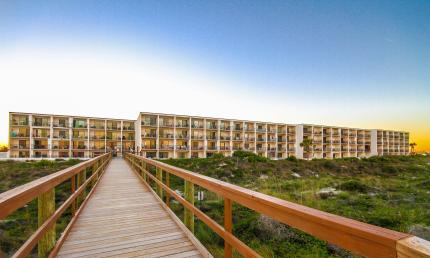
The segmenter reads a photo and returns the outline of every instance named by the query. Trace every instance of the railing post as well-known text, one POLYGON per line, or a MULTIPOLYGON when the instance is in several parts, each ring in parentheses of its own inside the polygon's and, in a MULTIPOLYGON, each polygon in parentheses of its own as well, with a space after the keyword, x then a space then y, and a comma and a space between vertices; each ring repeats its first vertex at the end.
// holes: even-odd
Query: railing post
MULTIPOLYGON (((224 228, 227 232, 232 233, 232 202, 230 199, 226 198, 224 198, 224 228)), ((224 240, 224 257, 227 258, 231 258, 232 256, 232 247, 228 242, 224 240)))
MULTIPOLYGON (((76 190, 76 175, 73 175, 71 178, 71 194, 73 194, 76 190)), ((74 217, 76 212, 76 199, 74 200, 73 201, 71 205, 71 209, 72 217, 74 217)))
MULTIPOLYGON (((86 169, 83 169, 82 171, 78 173, 78 187, 80 186, 85 182, 86 178, 86 169)), ((83 199, 84 201, 86 194, 85 188, 80 195, 79 195, 77 199, 78 199, 78 206, 79 206, 83 199)))
POLYGON ((97 170, 99 166, 99 160, 97 160, 94 164, 92 168, 92 176, 95 173, 97 173, 97 176, 93 177, 92 183, 91 184, 91 188, 93 188, 98 178, 98 175, 97 170))
MULTIPOLYGON (((190 203, 193 205, 194 205, 194 184, 188 181, 185 181, 184 190, 185 199, 190 203)), ((194 216, 192 212, 186 208, 184 210, 184 223, 193 234, 194 232, 194 216)))
MULTIPOLYGON (((162 179, 163 175, 162 177, 163 172, 161 168, 157 167, 156 168, 156 178, 162 183, 163 181, 162 179)), ((156 191, 160 198, 163 199, 163 191, 161 186, 157 183, 156 186, 156 191)))
MULTIPOLYGON (((52 188, 38 197, 38 228, 55 212, 55 188, 52 188)), ((50 228, 39 241, 38 244, 38 257, 43 258, 48 257, 50 251, 55 245, 56 238, 55 225, 50 228)))
POLYGON ((146 162, 144 162, 143 169, 145 170, 143 176, 145 182, 148 182, 146 171, 148 171, 148 167, 146 162))
MULTIPOLYGON (((169 189, 170 187, 170 173, 166 171, 165 174, 166 172, 166 179, 165 177, 166 183, 166 185, 169 189)), ((165 200, 167 207, 171 208, 170 207, 170 195, 166 190, 166 200, 165 200)))

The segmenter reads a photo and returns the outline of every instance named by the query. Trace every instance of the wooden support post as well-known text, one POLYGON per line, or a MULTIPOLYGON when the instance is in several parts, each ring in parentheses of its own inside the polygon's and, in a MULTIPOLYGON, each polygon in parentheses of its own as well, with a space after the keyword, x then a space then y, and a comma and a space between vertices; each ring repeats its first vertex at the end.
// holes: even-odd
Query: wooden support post
MULTIPOLYGON (((78 187, 82 185, 85 181, 86 179, 86 169, 85 169, 78 173, 78 187)), ((85 189, 78 197, 78 206, 80 206, 81 202, 85 199, 86 193, 85 189)))
MULTIPOLYGON (((71 178, 71 193, 73 194, 76 190, 76 175, 73 175, 71 178)), ((76 198, 72 203, 71 205, 71 209, 72 217, 74 217, 76 212, 76 198)))
MULTIPOLYGON (((194 184, 190 182, 186 181, 185 180, 184 191, 185 199, 190 203, 193 205, 194 205, 194 184)), ((184 209, 184 223, 193 234, 194 234, 194 216, 192 212, 185 208, 184 209)))
MULTIPOLYGON (((97 170, 99 166, 98 161, 96 161, 93 166, 92 169, 92 175, 97 172, 97 170)), ((94 176, 93 179, 91 183, 91 189, 93 188, 96 183, 96 182, 98 178, 98 174, 95 178, 94 176)))
MULTIPOLYGON (((38 197, 38 228, 55 212, 55 188, 52 188, 38 197)), ((50 251, 55 245, 56 238, 55 225, 50 229, 49 229, 39 241, 38 244, 38 257, 43 258, 48 257, 50 251)))
MULTIPOLYGON (((163 172, 161 168, 156 167, 156 178, 161 182, 163 182, 162 178, 163 176, 162 177, 163 172)), ((156 191, 158 195, 162 200, 163 198, 163 190, 161 186, 157 183, 156 186, 156 191)))
MULTIPOLYGON (((230 199, 226 198, 224 198, 224 228, 227 232, 232 233, 232 202, 230 199)), ((232 247, 229 243, 224 240, 224 257, 227 258, 231 258, 232 256, 232 247)))
POLYGON ((141 160, 141 166, 142 170, 141 168, 141 174, 142 178, 146 179, 144 178, 146 178, 146 174, 144 170, 145 170, 145 164, 144 160, 141 160))
MULTIPOLYGON (((166 179, 165 177, 166 183, 166 185, 169 189, 170 187, 170 173, 166 171, 165 174, 166 172, 166 179)), ((170 207, 170 195, 167 191, 166 193, 166 200, 165 200, 167 207, 171 208, 170 207)))

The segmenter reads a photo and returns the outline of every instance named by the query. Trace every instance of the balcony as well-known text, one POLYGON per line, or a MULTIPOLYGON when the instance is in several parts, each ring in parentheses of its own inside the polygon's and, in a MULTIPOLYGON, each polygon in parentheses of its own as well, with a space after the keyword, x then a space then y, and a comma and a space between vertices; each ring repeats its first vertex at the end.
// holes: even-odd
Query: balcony
POLYGON ((287 139, 283 138, 278 138, 277 141, 280 142, 287 142, 287 139))
POLYGON ((204 139, 203 135, 193 135, 192 134, 191 139, 196 140, 203 140, 204 139))
POLYGON ((173 150, 174 148, 174 146, 172 145, 160 145, 160 149, 163 150, 173 150))
POLYGON ((257 151, 263 152, 261 151, 266 151, 266 148, 262 147, 257 147, 257 151))
POLYGON ((33 149, 48 149, 48 146, 46 145, 40 144, 38 145, 34 144, 33 147, 33 149))
POLYGON ((35 121, 31 124, 34 126, 41 127, 50 127, 50 123, 46 121, 47 122, 42 121, 44 122, 37 121, 35 121))
MULTIPOLYGON (((124 136, 123 135, 122 140, 127 141, 134 141, 135 140, 134 136, 127 136, 129 137, 124 136)), ((119 140, 121 140, 121 137, 119 137, 119 140)))
POLYGON ((70 139, 68 135, 55 135, 54 134, 53 139, 60 140, 68 140, 70 139))
POLYGON ((29 146, 25 145, 15 145, 11 146, 12 149, 16 149, 23 150, 29 149, 29 146))
POLYGON ((189 124, 187 123, 177 123, 176 126, 176 128, 189 128, 189 124))
POLYGON ((233 137, 233 141, 243 141, 243 138, 241 137, 233 137))
POLYGON ((276 138, 272 138, 270 137, 266 140, 269 142, 276 142, 276 138))
POLYGON ((84 140, 88 139, 87 138, 87 135, 73 135, 73 139, 84 140))
POLYGON ((174 126, 173 122, 161 122, 159 125, 159 127, 174 127, 174 126))
POLYGON ((216 151, 217 150, 216 146, 209 146, 208 145, 207 150, 213 151, 216 151))
POLYGON ((249 131, 250 131, 254 132, 255 130, 255 128, 249 127, 248 127, 244 130, 249 131))
POLYGON ((33 134, 33 138, 48 138, 51 136, 49 135, 37 134, 33 134))
POLYGON ((217 140, 217 138, 213 136, 206 136, 206 139, 209 140, 217 140))
POLYGON ((141 124, 142 126, 157 127, 157 126, 156 122, 154 122, 142 121, 141 124))
POLYGON ((51 148, 53 148, 53 150, 69 150, 69 146, 65 145, 67 146, 61 146, 55 145, 51 148))
POLYGON ((56 128, 69 128, 70 126, 68 124, 64 123, 55 123, 54 121, 53 127, 56 128))
POLYGON ((90 129, 94 129, 103 130, 105 129, 104 125, 96 125, 92 124, 94 125, 90 125, 90 129))
POLYGON ((149 150, 156 150, 156 146, 154 145, 143 145, 142 149, 149 150))
POLYGON ((220 146, 220 150, 229 150, 232 149, 228 146, 220 146))
POLYGON ((84 150, 87 149, 87 146, 85 145, 77 145, 79 146, 74 146, 74 149, 80 150, 84 150))
POLYGON ((212 130, 216 130, 219 128, 215 125, 208 125, 206 129, 212 130))
POLYGON ((220 140, 223 141, 228 141, 232 138, 229 136, 220 136, 220 140))
POLYGON ((257 138, 257 141, 260 142, 265 142, 266 139, 264 138, 257 138))
POLYGON ((226 126, 222 125, 220 126, 220 130, 230 131, 231 127, 230 126, 226 126))
POLYGON ((192 145, 191 150, 202 150, 205 148, 202 146, 193 146, 192 145))
POLYGON ((134 126, 123 126, 123 130, 128 131, 134 131, 135 130, 134 126))
POLYGON ((236 131, 243 131, 243 127, 234 127, 233 130, 236 131))
POLYGON ((11 137, 14 138, 23 138, 27 137, 27 138, 31 136, 28 134, 13 132, 11 132, 11 137))
POLYGON ((174 137, 174 135, 169 133, 163 133, 165 134, 160 134, 160 138, 164 138, 173 139, 174 137))
POLYGON ((178 139, 188 139, 188 135, 181 134, 177 134, 176 137, 178 139))
POLYGON ((156 133, 145 133, 147 134, 142 134, 141 137, 144 138, 156 138, 156 133))
POLYGON ((255 131, 260 132, 264 132, 265 134, 266 130, 265 128, 257 128, 257 130, 255 131))
POLYGON ((73 128, 78 129, 87 129, 87 124, 75 124, 74 123, 73 128))
POLYGON ((322 131, 314 131, 313 134, 316 135, 322 135, 322 131))
POLYGON ((28 120, 19 120, 13 119, 12 121, 12 125, 15 126, 27 126, 29 125, 28 120))

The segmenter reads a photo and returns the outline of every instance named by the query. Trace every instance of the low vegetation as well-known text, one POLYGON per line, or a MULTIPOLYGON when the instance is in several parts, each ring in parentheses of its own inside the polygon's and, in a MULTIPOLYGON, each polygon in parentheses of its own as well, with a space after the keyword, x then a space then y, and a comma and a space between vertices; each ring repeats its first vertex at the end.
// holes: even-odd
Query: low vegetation
MULTIPOLYGON (((430 157, 421 155, 413 156, 398 156, 376 157, 364 159, 349 158, 332 160, 314 160, 310 161, 291 159, 274 161, 246 152, 235 152, 234 157, 228 158, 219 155, 206 159, 184 159, 166 160, 167 163, 286 200, 379 226, 404 232, 408 232, 430 240, 430 157)), ((293 229, 241 206, 234 205, 234 234, 265 257, 353 257, 350 253, 312 237, 298 230, 293 229)), ((199 221, 196 227, 196 233, 201 241, 218 257, 222 257, 223 241, 199 221)), ((206 199, 196 204, 209 215, 221 224, 223 220, 223 200, 212 193, 205 193, 206 199)), ((178 188, 180 184, 177 180, 178 188)))
MULTIPOLYGON (((78 160, 69 159, 71 160, 62 160, 50 161, 46 160, 22 162, 14 161, 0 161, 0 193, 11 189, 55 172, 66 168, 81 162, 78 160)), ((33 200, 25 206, 13 213, 5 219, 0 221, 0 257, 7 257, 14 253, 29 237, 37 229, 37 201, 33 200)), ((68 197, 71 190, 69 182, 56 187, 56 205, 57 207, 68 197)), ((63 231, 70 218, 70 213, 68 210, 57 224, 56 228, 58 233, 63 231)))
MULTIPOLYGON (((246 152, 238 151, 230 158, 219 155, 206 159, 171 159, 164 162, 244 187, 293 202, 376 225, 404 232, 409 232, 430 240, 430 157, 420 155, 412 156, 374 157, 366 159, 357 159, 353 158, 330 160, 297 160, 293 158, 275 161, 246 152)), ((247 244, 265 257, 354 257, 352 254, 309 235, 254 212, 235 203, 233 208, 234 234, 247 244)), ((8 161, 0 162, 0 193, 7 190, 80 162, 75 160, 63 161, 18 162, 8 161)), ((11 254, 34 232, 37 225, 37 203, 33 201, 27 205, 0 222, 0 249, 6 257, 11 254)), ((196 192, 200 191, 204 192, 204 200, 196 200, 196 206, 222 225, 223 221, 223 200, 215 194, 206 191, 202 188, 196 186, 196 192)), ((195 234, 215 257, 223 257, 223 240, 197 219, 195 227, 195 234)), ((57 207, 66 197, 70 190, 70 184, 63 184, 56 188, 57 207)), ((173 188, 183 192, 183 181, 171 175, 171 184, 173 188)), ((70 217, 69 210, 57 225, 57 232, 62 232, 70 217)), ((172 201, 173 210, 181 217, 183 213, 183 207, 172 201)))

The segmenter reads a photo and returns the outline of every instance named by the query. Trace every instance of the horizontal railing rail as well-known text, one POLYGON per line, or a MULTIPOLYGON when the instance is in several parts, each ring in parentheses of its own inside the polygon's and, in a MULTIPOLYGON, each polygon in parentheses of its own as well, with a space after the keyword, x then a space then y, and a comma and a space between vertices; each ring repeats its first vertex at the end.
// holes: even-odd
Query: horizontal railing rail
POLYGON ((234 202, 286 224, 303 231, 320 239, 336 245, 357 254, 367 257, 430 257, 430 242, 411 235, 379 227, 293 203, 244 188, 225 182, 166 164, 158 161, 127 153, 125 158, 149 185, 149 180, 155 181, 158 195, 162 198, 164 189, 166 200, 166 205, 170 208, 170 197, 174 198, 185 207, 184 224, 193 231, 193 215, 199 219, 225 240, 225 257, 232 257, 232 247, 246 257, 262 257, 232 234, 232 206, 234 202), (223 197, 224 201, 224 226, 220 225, 200 210, 194 206, 194 183, 223 197), (184 198, 170 188, 169 173, 183 179, 185 183, 184 198), (156 176, 152 175, 149 171, 150 166, 156 167, 156 176), (163 170, 166 176, 163 183, 163 170))
POLYGON ((33 181, 0 194, 0 219, 4 219, 11 214, 31 201, 37 198, 38 202, 38 228, 30 237, 15 253, 12 257, 27 257, 38 244, 38 257, 42 257, 55 256, 70 230, 72 225, 91 194, 100 177, 104 171, 112 156, 109 152, 100 156, 83 162, 52 174, 33 181), (55 187, 60 185, 70 179, 71 189, 71 194, 56 210, 55 203, 55 187), (71 207, 72 219, 57 242, 55 235, 55 223, 69 207, 71 207), (87 171, 92 173, 87 179, 87 171), (88 187, 90 191, 86 194, 88 187))

